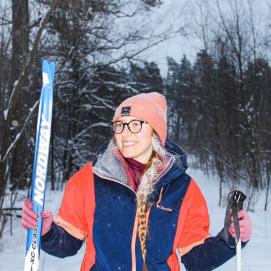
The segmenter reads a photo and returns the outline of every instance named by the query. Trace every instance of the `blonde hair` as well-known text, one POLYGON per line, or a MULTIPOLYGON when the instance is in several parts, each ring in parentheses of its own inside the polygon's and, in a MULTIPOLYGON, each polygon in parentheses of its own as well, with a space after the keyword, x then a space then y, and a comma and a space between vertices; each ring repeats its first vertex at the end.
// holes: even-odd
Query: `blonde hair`
POLYGON ((154 133, 152 137, 152 143, 153 151, 148 163, 141 178, 141 181, 137 191, 137 206, 138 228, 138 233, 141 245, 142 252, 143 258, 145 261, 146 253, 146 238, 148 229, 147 228, 147 214, 149 207, 149 199, 154 190, 154 185, 155 181, 159 174, 158 168, 162 163, 163 158, 164 159, 165 155, 165 151, 158 136, 154 133))

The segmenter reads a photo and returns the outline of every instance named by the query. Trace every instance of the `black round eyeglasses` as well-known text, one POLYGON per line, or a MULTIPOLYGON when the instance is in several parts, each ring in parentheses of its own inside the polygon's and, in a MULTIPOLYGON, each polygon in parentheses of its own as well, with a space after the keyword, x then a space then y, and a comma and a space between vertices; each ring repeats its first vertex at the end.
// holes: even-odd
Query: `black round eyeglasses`
POLYGON ((137 120, 133 120, 127 123, 120 121, 115 121, 111 123, 112 128, 114 133, 117 134, 121 134, 123 131, 125 126, 127 125, 128 129, 131 133, 139 133, 141 131, 143 122, 144 123, 148 123, 145 121, 137 120))

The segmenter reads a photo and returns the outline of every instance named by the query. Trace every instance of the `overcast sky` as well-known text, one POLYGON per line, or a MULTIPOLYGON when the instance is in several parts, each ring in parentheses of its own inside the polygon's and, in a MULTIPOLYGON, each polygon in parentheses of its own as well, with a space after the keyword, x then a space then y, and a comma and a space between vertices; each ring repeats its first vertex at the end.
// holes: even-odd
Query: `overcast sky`
MULTIPOLYGON (((201 30, 197 26, 200 20, 200 5, 202 8, 202 14, 207 13, 205 1, 209 3, 208 12, 213 9, 213 13, 217 12, 216 4, 218 0, 163 0, 163 3, 161 7, 153 11, 153 20, 154 24, 157 29, 166 29, 181 28, 180 33, 173 38, 162 43, 143 53, 145 59, 152 60, 158 64, 164 77, 167 71, 166 62, 166 57, 171 56, 176 60, 180 60, 184 53, 192 62, 195 60, 196 54, 199 50, 203 48, 203 44, 200 35, 201 30)), ((248 10, 249 5, 248 4, 250 1, 252 6, 252 11, 254 15, 255 24, 260 31, 265 31, 265 28, 270 27, 271 23, 270 14, 271 0, 256 0, 258 1, 247 0, 238 0, 241 8, 248 10)), ((229 6, 224 3, 234 2, 234 0, 223 1, 219 0, 223 12, 225 16, 232 16, 229 6)))
MULTIPOLYGON (((173 57, 178 62, 184 54, 193 62, 195 60, 196 54, 199 50, 204 48, 201 36, 200 23, 205 23, 212 24, 212 17, 217 16, 217 2, 219 2, 224 16, 232 17, 230 6, 237 1, 240 9, 245 9, 247 12, 250 2, 254 14, 254 18, 258 31, 266 32, 265 29, 271 27, 271 0, 183 0, 162 0, 162 6, 155 8, 149 13, 128 19, 119 20, 113 33, 117 35, 138 25, 138 29, 144 29, 148 36, 150 32, 155 36, 159 33, 170 33, 171 38, 140 54, 139 58, 150 61, 154 61, 159 65, 162 75, 166 77, 167 71, 167 56, 173 57), (171 33, 180 30, 174 35, 171 33), (210 16, 205 17, 208 12, 210 16)), ((127 51, 131 50, 139 51, 137 50, 155 41, 147 38, 140 46, 138 43, 130 45, 127 51)), ((128 7, 131 11, 135 6, 142 5, 142 0, 135 0, 128 7)), ((10 1, 6 0, 1 0, 1 5, 6 7, 10 6, 10 1)), ((119 55, 123 53, 123 48, 113 55, 117 59, 119 55)))

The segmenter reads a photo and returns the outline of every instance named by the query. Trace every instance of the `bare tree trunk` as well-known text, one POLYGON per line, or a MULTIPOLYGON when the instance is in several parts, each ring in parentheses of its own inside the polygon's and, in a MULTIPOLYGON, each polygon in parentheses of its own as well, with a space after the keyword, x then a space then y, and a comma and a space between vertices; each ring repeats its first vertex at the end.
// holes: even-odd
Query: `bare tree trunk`
POLYGON ((12 83, 17 80, 26 60, 28 54, 29 44, 29 19, 28 4, 28 0, 23 0, 19 1, 15 0, 12 0, 12 15, 13 19, 12 20, 13 24, 12 31, 12 50, 11 71, 11 75, 12 83))
POLYGON ((269 167, 270 166, 266 165, 266 173, 267 183, 266 192, 266 196, 264 210, 267 211, 269 196, 270 180, 270 174, 269 167))
MULTIPOLYGON (((11 77, 10 75, 12 86, 19 77, 20 73, 23 69, 29 50, 29 23, 28 0, 23 0, 19 1, 15 0, 12 0, 12 20, 13 24, 12 31, 12 47, 11 72, 11 77)), ((28 152, 27 140, 27 136, 23 135, 17 145, 14 147, 11 164, 13 168, 10 179, 15 190, 17 186, 21 186, 18 184, 26 181, 21 179, 23 179, 22 174, 25 170, 29 162, 26 156, 28 152)), ((28 80, 27 76, 25 76, 22 83, 22 87, 18 96, 18 100, 17 105, 12 113, 12 119, 13 129, 10 137, 14 139, 16 135, 23 125, 22 120, 26 106, 32 100, 26 96, 24 91, 28 84, 28 80)))
POLYGON ((267 211, 269 197, 269 193, 270 183, 270 176, 268 176, 268 179, 266 191, 266 196, 264 210, 267 211))

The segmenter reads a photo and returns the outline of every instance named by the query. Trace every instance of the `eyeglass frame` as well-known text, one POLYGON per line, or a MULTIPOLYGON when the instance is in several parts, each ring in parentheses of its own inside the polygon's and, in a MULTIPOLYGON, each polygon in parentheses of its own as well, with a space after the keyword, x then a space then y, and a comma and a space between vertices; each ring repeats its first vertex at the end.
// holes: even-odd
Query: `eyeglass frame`
POLYGON ((148 122, 146 121, 134 119, 135 120, 132 120, 128 122, 116 121, 112 121, 111 123, 111 127, 114 133, 117 134, 121 134, 124 130, 126 125, 128 129, 131 133, 136 134, 140 132, 142 130, 143 124, 144 123, 148 124, 148 122), (129 125, 129 124, 134 121, 136 121, 140 122, 141 126, 139 131, 137 132, 132 132, 129 125), (121 132, 117 133, 115 131, 113 127, 113 124, 116 123, 119 122, 122 124, 122 128, 121 132))

